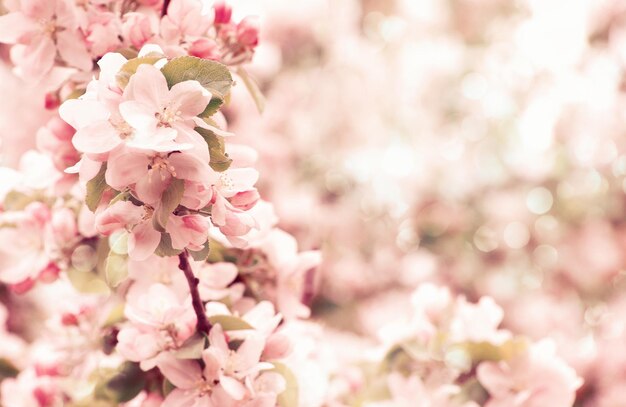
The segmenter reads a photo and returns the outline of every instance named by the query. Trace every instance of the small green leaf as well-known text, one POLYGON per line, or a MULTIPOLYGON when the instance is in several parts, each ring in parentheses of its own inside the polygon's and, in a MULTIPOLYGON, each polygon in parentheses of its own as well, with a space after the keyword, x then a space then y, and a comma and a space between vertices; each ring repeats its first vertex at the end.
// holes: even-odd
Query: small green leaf
POLYGON ((205 261, 209 255, 210 249, 209 241, 207 240, 204 245, 202 250, 197 251, 193 251, 189 250, 189 252, 192 257, 195 261, 205 261))
POLYGON ((18 375, 19 371, 10 361, 4 358, 0 358, 0 381, 1 381, 6 378, 14 377, 18 375))
POLYGON ((164 397, 166 397, 176 388, 169 380, 165 379, 163 381, 162 388, 162 392, 164 397))
POLYGON ((164 192, 161 198, 160 205, 156 208, 152 218, 153 225, 156 231, 165 232, 165 228, 167 224, 169 217, 181 202, 184 192, 184 180, 173 178, 170 184, 164 192))
POLYGON ((204 139, 209 147, 210 159, 209 164, 214 171, 221 172, 226 171, 230 166, 232 162, 225 150, 225 144, 223 138, 217 135, 211 131, 197 126, 195 129, 204 139))
POLYGON ((94 394, 97 399, 117 402, 121 403, 129 401, 135 397, 143 390, 145 383, 145 373, 139 367, 138 363, 126 362, 114 371, 104 371, 101 380, 95 385, 94 394))
POLYGON ((17 211, 22 210, 30 203, 34 201, 34 198, 23 193, 18 191, 12 190, 6 194, 3 202, 3 206, 5 210, 10 211, 17 211))
POLYGON ((96 210, 102 198, 102 196, 107 187, 108 187, 105 180, 105 175, 107 164, 103 163, 100 168, 99 172, 94 178, 87 182, 86 191, 87 191, 85 201, 88 208, 93 212, 96 210))
POLYGON ((208 318, 209 322, 213 325, 220 324, 224 331, 230 331, 241 330, 254 329, 251 325, 244 320, 240 318, 230 315, 214 315, 208 318))
POLYGON ((110 293, 110 290, 106 283, 93 271, 80 271, 72 267, 67 270, 66 273, 71 283, 76 290, 82 293, 91 294, 106 294, 110 293))
POLYGON ((131 77, 137 70, 140 65, 144 64, 148 64, 152 65, 164 57, 160 55, 155 55, 151 54, 153 55, 148 55, 131 59, 124 64, 116 76, 116 82, 120 88, 125 88, 129 82, 131 77))
POLYGON ((106 320, 103 325, 103 328, 109 327, 121 322, 125 319, 124 312, 124 303, 119 303, 114 306, 111 310, 106 320))
POLYGON ((120 201, 127 201, 131 200, 132 194, 128 191, 123 191, 119 193, 109 202, 109 206, 110 206, 120 201))
POLYGON ((258 85, 252 77, 248 73, 244 68, 240 67, 237 69, 237 73, 242 80, 248 91, 252 97, 260 114, 263 112, 265 107, 265 98, 259 88, 258 85))
POLYGON ((270 362, 274 365, 274 369, 270 370, 282 375, 286 383, 286 387, 284 391, 278 395, 278 403, 280 407, 297 407, 299 404, 299 394, 297 378, 290 368, 283 363, 274 361, 275 362, 270 362))
POLYGON ((200 359, 202 352, 205 348, 206 342, 206 337, 202 336, 195 335, 189 339, 185 342, 181 348, 174 352, 174 356, 178 359, 200 359))
POLYGON ((200 116, 203 117, 208 117, 214 114, 222 104, 233 83, 232 77, 228 68, 224 65, 215 61, 208 60, 190 56, 183 56, 170 60, 161 70, 166 78, 170 89, 174 84, 189 80, 196 80, 212 94, 212 98, 204 111, 200 116))
POLYGON ((110 287, 116 287, 127 278, 128 274, 128 269, 127 260, 126 256, 121 255, 114 253, 116 252, 111 251, 106 261, 105 270, 105 276, 107 283, 110 287))
POLYGON ((183 251, 181 250, 175 249, 172 247, 171 238, 168 233, 161 233, 161 238, 160 242, 155 251, 155 254, 161 257, 170 257, 179 255, 183 251))

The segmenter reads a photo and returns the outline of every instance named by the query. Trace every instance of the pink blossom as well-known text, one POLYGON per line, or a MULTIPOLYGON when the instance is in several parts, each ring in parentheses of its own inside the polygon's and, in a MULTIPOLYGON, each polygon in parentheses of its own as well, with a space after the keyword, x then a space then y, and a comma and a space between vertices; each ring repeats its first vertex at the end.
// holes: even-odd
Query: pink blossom
POLYGON ((57 54, 70 65, 83 70, 92 70, 92 61, 87 51, 84 38, 79 30, 74 1, 65 0, 37 0, 21 2, 20 11, 13 11, 0 17, 0 42, 11 44, 16 44, 12 49, 11 58, 24 76, 29 78, 40 79, 52 69, 57 54))
POLYGON ((576 390, 582 385, 582 380, 577 376, 575 371, 556 356, 554 343, 549 340, 543 340, 531 346, 528 352, 510 361, 490 362, 483 362, 478 367, 477 376, 480 382, 487 390, 491 397, 486 406, 491 407, 532 407, 555 406, 573 406, 576 390))

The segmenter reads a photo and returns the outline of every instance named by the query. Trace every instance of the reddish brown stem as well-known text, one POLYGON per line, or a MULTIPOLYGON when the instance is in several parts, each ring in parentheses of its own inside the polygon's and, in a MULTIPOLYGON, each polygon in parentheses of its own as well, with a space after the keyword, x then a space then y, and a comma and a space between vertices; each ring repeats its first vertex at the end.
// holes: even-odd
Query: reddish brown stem
POLYGON ((167 10, 170 2, 170 0, 164 0, 163 2, 163 6, 161 12, 161 17, 165 16, 167 14, 167 10))
POLYGON ((206 316, 203 303, 200 298, 198 288, 199 280, 194 275, 188 260, 188 253, 185 251, 179 254, 179 267, 183 272, 187 280, 192 298, 192 303, 197 319, 197 331, 201 334, 207 335, 211 329, 211 325, 206 316))

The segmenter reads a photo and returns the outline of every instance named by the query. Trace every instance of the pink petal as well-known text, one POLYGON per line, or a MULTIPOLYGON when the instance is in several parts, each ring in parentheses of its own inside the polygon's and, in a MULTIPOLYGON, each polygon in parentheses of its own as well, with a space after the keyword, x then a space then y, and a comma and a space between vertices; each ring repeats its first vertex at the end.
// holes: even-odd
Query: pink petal
POLYGON ((58 51, 63 60, 64 60, 70 65, 85 71, 90 71, 93 67, 93 62, 86 48, 84 40, 78 33, 68 30, 64 30, 57 33, 57 45, 58 51))
POLYGON ((107 184, 116 189, 120 190, 128 186, 137 182, 148 175, 148 166, 150 162, 149 158, 146 154, 135 152, 127 152, 109 158, 108 165, 106 170, 105 177, 107 184))
POLYGON ((151 221, 147 220, 134 227, 129 238, 128 242, 129 256, 135 260, 144 260, 154 253, 159 244, 161 238, 161 234, 152 228, 151 221))
POLYGON ((498 396, 503 396, 509 393, 514 384, 511 379, 509 372, 504 371, 504 366, 503 362, 498 364, 494 362, 482 362, 477 368, 477 377, 483 387, 485 387, 491 395, 498 396))
POLYGON ((216 324, 218 325, 213 326, 209 333, 209 342, 211 347, 215 347, 217 351, 218 350, 222 351, 229 352, 229 349, 225 337, 223 330, 220 324, 216 324))
POLYGON ((259 363, 261 355, 265 346, 265 341, 261 335, 255 334, 247 337, 241 346, 237 349, 238 360, 239 370, 244 371, 253 367, 259 363))
POLYGON ((45 19, 49 19, 53 16, 55 9, 56 3, 63 1, 61 0, 44 1, 40 0, 21 0, 20 3, 22 11, 28 16, 38 19, 42 18, 45 19))
POLYGON ((38 29, 37 23, 20 12, 12 12, 0 17, 0 42, 9 44, 13 44, 18 42, 26 35, 38 29))
POLYGON ((59 114, 63 120, 69 124, 75 129, 80 129, 99 121, 107 121, 110 117, 110 113, 102 103, 96 100, 80 99, 71 99, 64 102, 59 108, 59 114))
POLYGON ((211 99, 211 93, 203 87, 196 81, 189 80, 189 81, 180 82, 171 87, 169 97, 170 101, 181 113, 183 118, 191 118, 198 115, 204 111, 211 99))
POLYGON ((130 202, 126 201, 118 201, 112 205, 97 214, 95 221, 97 230, 102 234, 107 235, 119 229, 125 228, 126 226, 135 224, 140 221, 144 212, 143 208, 136 206, 130 202))
POLYGON ((161 407, 199 407, 197 403, 199 402, 199 394, 194 391, 186 391, 178 389, 174 389, 161 404, 161 407))
POLYGON ((210 182, 209 174, 210 170, 208 163, 202 161, 191 153, 173 153, 168 158, 169 164, 174 167, 174 170, 176 178, 206 184, 210 182))
POLYGON ((169 220, 166 229, 170 235, 172 242, 172 247, 176 249, 183 249, 187 247, 191 248, 200 246, 204 244, 208 237, 208 223, 206 219, 199 215, 174 216, 172 215, 169 220))
POLYGON ((77 150, 85 153, 94 154, 99 154, 106 153, 112 150, 122 142, 113 126, 107 121, 99 121, 77 130, 72 140, 72 143, 77 150))
POLYGON ((17 61, 17 64, 26 78, 30 78, 38 80, 50 71, 53 66, 56 55, 56 47, 50 37, 43 35, 39 35, 30 39, 30 43, 27 47, 14 46, 11 51, 11 57, 13 61, 17 61))
POLYGON ((135 185, 135 191, 138 197, 142 202, 150 204, 160 201, 163 192, 170 183, 171 177, 167 171, 162 173, 158 170, 152 169, 148 171, 147 175, 137 181, 135 185))
POLYGON ((120 104, 119 109, 121 115, 126 122, 132 127, 139 130, 155 130, 157 126, 158 122, 155 116, 156 111, 148 105, 134 101, 128 101, 120 104))
POLYGON ((144 104, 153 109, 153 114, 162 109, 162 104, 165 101, 169 91, 166 80, 160 70, 154 66, 149 64, 143 64, 138 67, 136 72, 131 78, 124 94, 127 100, 134 100, 144 104))
POLYGON ((246 389, 244 385, 236 379, 226 376, 221 376, 220 380, 220 384, 224 391, 229 395, 235 400, 242 400, 246 393, 246 389))
POLYGON ((193 389, 202 378, 202 373, 199 365, 197 362, 189 360, 179 360, 171 355, 167 355, 157 364, 162 374, 173 384, 180 389, 193 389))

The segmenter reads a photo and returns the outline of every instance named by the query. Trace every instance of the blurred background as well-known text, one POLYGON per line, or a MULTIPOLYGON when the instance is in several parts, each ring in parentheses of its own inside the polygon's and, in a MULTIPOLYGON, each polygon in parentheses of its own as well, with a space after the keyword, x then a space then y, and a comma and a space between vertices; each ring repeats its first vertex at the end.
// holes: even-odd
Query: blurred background
POLYGON ((340 329, 373 336, 390 315, 399 315, 413 288, 423 281, 439 282, 474 300, 483 294, 493 296, 505 309, 504 327, 534 339, 548 336, 557 341, 559 352, 587 381, 578 394, 579 405, 617 406, 625 400, 626 362, 621 355, 626 341, 625 321, 626 171, 625 119, 626 3, 619 1, 573 0, 361 0, 292 2, 271 0, 242 2, 262 18, 263 38, 251 70, 267 98, 265 113, 257 116, 254 104, 240 86, 241 109, 227 112, 233 130, 260 151, 261 189, 264 196, 276 205, 281 227, 296 235, 303 248, 322 248, 324 259, 313 315, 340 329))

